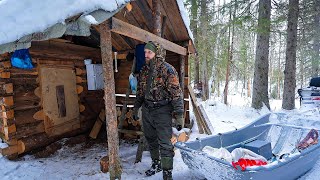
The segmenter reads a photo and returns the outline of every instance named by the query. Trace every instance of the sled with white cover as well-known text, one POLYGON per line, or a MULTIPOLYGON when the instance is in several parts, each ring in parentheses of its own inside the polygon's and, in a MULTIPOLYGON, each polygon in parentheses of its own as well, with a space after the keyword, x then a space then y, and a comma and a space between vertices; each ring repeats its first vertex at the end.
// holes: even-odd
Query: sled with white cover
MULTIPOLYGON (((174 145, 179 149, 180 149, 182 158, 185 164, 192 170, 193 170, 196 176, 214 180, 226 179, 239 180, 265 180, 269 179, 276 180, 293 180, 298 178, 310 170, 317 161, 320 154, 319 145, 317 136, 314 143, 304 149, 298 149, 296 145, 301 141, 308 137, 311 128, 292 125, 288 125, 281 123, 278 119, 282 118, 283 114, 266 114, 252 123, 240 129, 225 133, 211 136, 183 143, 179 142, 174 145), (249 143, 256 142, 254 141, 270 142, 271 146, 270 150, 272 155, 273 156, 268 158, 268 164, 260 166, 252 166, 248 167, 244 170, 234 168, 231 163, 223 159, 218 158, 202 151, 205 146, 209 146, 215 148, 225 148, 230 152, 237 148, 245 148, 249 143), (273 117, 277 117, 277 122, 272 122, 273 117)), ((318 130, 320 126, 320 122, 315 121, 312 125, 318 130)), ((316 129, 317 134, 320 132, 316 129)))

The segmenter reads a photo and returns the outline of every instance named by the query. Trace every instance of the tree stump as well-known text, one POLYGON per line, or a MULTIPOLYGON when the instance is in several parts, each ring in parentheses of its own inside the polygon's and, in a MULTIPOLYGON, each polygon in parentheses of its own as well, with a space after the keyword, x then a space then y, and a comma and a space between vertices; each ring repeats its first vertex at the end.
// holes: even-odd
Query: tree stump
POLYGON ((107 156, 105 156, 101 158, 100 161, 100 168, 103 173, 107 173, 109 170, 109 157, 107 156))

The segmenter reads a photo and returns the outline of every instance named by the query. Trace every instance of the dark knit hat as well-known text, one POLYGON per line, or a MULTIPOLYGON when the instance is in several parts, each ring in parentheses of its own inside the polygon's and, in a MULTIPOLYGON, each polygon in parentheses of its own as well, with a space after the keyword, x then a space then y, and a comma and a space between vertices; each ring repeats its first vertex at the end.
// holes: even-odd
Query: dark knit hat
POLYGON ((151 41, 150 41, 145 45, 144 49, 148 49, 155 53, 156 53, 156 48, 155 44, 151 41))

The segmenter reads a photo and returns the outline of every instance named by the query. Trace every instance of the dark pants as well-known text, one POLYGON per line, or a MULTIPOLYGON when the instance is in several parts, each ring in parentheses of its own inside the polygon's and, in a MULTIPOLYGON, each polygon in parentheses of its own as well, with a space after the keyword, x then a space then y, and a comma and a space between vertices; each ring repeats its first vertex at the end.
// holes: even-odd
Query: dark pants
POLYGON ((174 155, 173 146, 171 142, 172 132, 172 113, 173 109, 171 104, 170 104, 155 108, 148 108, 143 105, 142 108, 142 117, 144 134, 149 146, 150 153, 152 159, 159 159, 159 149, 160 151, 161 159, 168 156, 171 160, 174 155))

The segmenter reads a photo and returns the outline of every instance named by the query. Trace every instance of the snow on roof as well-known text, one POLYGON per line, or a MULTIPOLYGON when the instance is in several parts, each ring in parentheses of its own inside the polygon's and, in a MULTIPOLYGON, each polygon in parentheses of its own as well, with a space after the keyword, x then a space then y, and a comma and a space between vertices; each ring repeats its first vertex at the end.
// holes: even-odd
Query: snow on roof
POLYGON ((49 0, 0 0, 0 20, 1 24, 0 29, 0 44, 3 44, 13 42, 27 35, 37 32, 42 32, 58 23, 64 23, 66 19, 77 14, 82 13, 87 14, 96 10, 101 9, 105 11, 110 12, 114 11, 131 0, 53 0, 55 1, 49 0))
POLYGON ((192 40, 194 40, 193 35, 190 28, 190 21, 189 16, 186 10, 184 5, 183 0, 177 0, 177 1, 179 8, 181 16, 187 29, 189 36, 192 40))
MULTIPOLYGON (((56 1, 48 0, 0 0, 0 20, 1 24, 0 29, 0 54, 6 52, 10 52, 16 49, 29 48, 31 45, 31 41, 40 41, 54 38, 58 38, 65 34, 67 35, 86 36, 90 36, 90 28, 91 24, 99 24, 112 16, 125 6, 131 0, 54 0, 56 1), (66 22, 66 19, 78 15, 81 17, 70 22, 66 22)), ((182 0, 177 0, 181 16, 188 31, 189 36, 193 41, 193 36, 190 29, 190 21, 182 0)))

